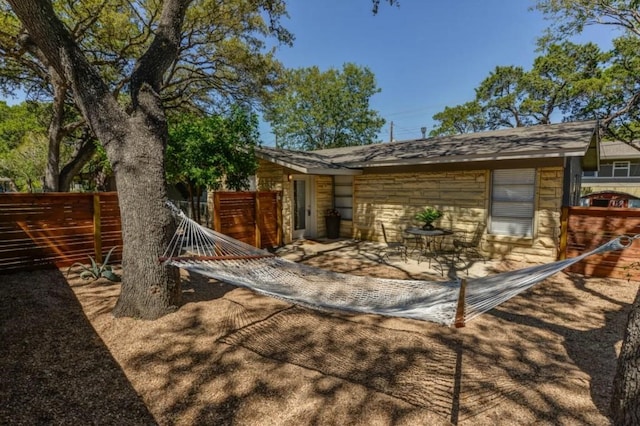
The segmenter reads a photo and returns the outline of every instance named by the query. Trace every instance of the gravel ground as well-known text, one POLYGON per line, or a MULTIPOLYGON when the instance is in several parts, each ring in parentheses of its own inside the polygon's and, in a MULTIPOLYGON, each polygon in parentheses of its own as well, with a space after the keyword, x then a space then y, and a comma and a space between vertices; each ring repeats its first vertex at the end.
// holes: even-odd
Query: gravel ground
MULTIPOLYGON (((466 425, 523 424, 608 425, 608 399, 628 309, 638 288, 637 283, 620 280, 597 279, 561 273, 488 313, 460 330, 424 322, 368 315, 342 315, 315 312, 195 276, 183 275, 184 306, 177 312, 152 322, 128 318, 114 318, 110 313, 119 293, 119 285, 101 280, 90 283, 56 270, 0 275, 0 424, 211 425, 378 425, 455 424, 466 425)), ((356 274, 410 278, 395 266, 341 256, 339 249, 326 253, 316 253, 303 262, 356 274)), ((522 266, 499 264, 497 270, 522 266)))

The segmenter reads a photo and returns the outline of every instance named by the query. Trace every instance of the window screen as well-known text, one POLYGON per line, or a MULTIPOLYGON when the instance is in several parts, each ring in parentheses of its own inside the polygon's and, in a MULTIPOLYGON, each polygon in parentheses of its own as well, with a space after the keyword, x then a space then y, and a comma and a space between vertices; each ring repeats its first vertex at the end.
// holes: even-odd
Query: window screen
POLYGON ((534 203, 535 197, 535 169, 493 170, 492 182, 491 217, 490 232, 497 235, 520 236, 531 237, 533 233, 534 203))
POLYGON ((334 207, 340 212, 343 219, 352 220, 353 204, 353 176, 334 176, 334 207))

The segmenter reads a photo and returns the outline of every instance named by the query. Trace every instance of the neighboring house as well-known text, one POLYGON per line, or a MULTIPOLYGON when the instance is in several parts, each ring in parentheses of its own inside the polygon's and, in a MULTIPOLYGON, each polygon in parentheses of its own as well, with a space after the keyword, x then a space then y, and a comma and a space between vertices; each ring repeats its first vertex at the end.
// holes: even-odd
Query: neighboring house
POLYGON ((382 233, 378 222, 383 221, 391 238, 400 238, 403 228, 419 224, 413 216, 428 205, 444 210, 444 216, 435 224, 441 227, 472 230, 482 227, 483 231, 480 249, 487 256, 542 262, 556 259, 560 226, 561 206, 579 204, 582 170, 598 170, 599 140, 596 121, 527 127, 469 134, 305 152, 261 147, 257 151, 259 161, 257 184, 258 190, 283 190, 283 226, 285 243, 300 238, 325 237, 324 211, 334 207, 342 213, 341 236, 382 242, 382 233))
POLYGON ((602 140, 600 144, 600 167, 598 171, 587 171, 583 172, 582 187, 583 185, 582 194, 585 195, 589 193, 606 191, 626 193, 640 198, 640 150, 629 144, 619 141, 606 141, 602 140))
POLYGON ((16 192, 16 187, 12 179, 4 177, 0 177, 0 193, 11 192, 16 192))
POLYGON ((624 192, 605 190, 606 191, 591 192, 581 197, 580 202, 580 206, 599 207, 632 208, 640 208, 640 198, 624 192))

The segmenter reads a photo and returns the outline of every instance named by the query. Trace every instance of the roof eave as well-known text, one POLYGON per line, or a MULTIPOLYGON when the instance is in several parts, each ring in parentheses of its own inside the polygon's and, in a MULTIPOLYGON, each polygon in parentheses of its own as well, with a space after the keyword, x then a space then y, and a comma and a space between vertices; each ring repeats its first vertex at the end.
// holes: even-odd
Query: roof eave
POLYGON ((442 164, 459 163, 498 161, 528 159, 536 159, 574 157, 580 157, 586 155, 584 150, 571 149, 569 150, 556 150, 552 152, 542 152, 534 154, 530 153, 512 154, 505 154, 497 153, 493 155, 446 156, 417 159, 396 159, 385 161, 374 161, 345 163, 344 165, 348 167, 360 167, 365 168, 394 166, 417 165, 442 164))
POLYGON ((334 168, 330 167, 324 168, 317 168, 319 167, 309 168, 290 161, 286 161, 267 154, 263 152, 256 152, 257 156, 262 159, 281 166, 298 172, 303 174, 326 175, 357 175, 362 174, 362 170, 343 167, 341 166, 334 168))

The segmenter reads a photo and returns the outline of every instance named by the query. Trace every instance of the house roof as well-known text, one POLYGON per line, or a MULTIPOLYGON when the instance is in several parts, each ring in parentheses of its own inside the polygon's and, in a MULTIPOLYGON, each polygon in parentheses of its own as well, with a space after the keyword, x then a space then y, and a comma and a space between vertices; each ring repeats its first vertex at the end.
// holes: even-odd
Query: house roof
POLYGON ((621 141, 601 141, 600 146, 600 157, 604 160, 612 160, 623 159, 627 160, 640 158, 640 150, 637 148, 621 141))
POLYGON ((363 169, 377 167, 507 160, 522 159, 578 157, 590 157, 589 163, 598 164, 598 138, 596 130, 597 122, 587 121, 505 129, 492 131, 413 140, 320 150, 307 152, 262 147, 257 149, 258 156, 270 161, 303 173, 314 174, 358 174, 363 169))

